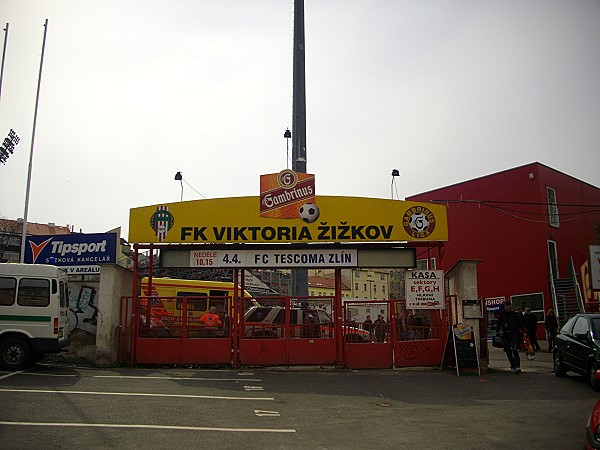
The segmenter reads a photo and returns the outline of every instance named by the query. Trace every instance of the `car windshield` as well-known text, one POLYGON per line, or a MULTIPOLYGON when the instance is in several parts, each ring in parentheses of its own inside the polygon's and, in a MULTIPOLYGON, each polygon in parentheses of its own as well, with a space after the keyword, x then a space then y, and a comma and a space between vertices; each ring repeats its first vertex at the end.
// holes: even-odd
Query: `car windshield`
POLYGON ((594 341, 595 340, 600 340, 600 318, 592 318, 591 321, 591 329, 594 341))
POLYGON ((575 317, 571 317, 565 324, 561 329, 560 332, 564 334, 569 334, 572 328, 573 324, 575 320, 575 317))

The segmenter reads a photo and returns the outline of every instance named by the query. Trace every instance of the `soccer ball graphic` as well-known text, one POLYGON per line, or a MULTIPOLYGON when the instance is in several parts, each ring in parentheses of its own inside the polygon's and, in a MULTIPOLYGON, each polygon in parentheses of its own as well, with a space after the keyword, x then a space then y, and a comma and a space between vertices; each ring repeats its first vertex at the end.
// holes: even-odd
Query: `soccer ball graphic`
POLYGON ((315 222, 319 217, 320 213, 319 209, 316 204, 312 203, 306 203, 300 207, 299 212, 300 217, 304 222, 311 223, 315 222))

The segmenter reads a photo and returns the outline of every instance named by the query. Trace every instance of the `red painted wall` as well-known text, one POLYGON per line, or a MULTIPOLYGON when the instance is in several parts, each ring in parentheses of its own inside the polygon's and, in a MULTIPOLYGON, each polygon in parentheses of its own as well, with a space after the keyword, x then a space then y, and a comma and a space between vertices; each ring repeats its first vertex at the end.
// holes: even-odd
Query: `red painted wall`
POLYGON ((548 282, 548 239, 553 239, 557 243, 559 275, 562 279, 568 277, 568 261, 572 256, 577 270, 588 257, 588 246, 594 241, 594 222, 600 222, 599 208, 585 207, 581 205, 600 205, 600 189, 538 163, 534 163, 409 197, 405 200, 426 202, 433 201, 448 205, 449 241, 444 244, 442 257, 437 265, 446 271, 460 259, 472 259, 481 261, 478 267, 478 297, 491 297, 544 292, 545 310, 552 308, 548 282), (560 223, 558 228, 550 226, 546 191, 547 185, 555 189, 560 223))

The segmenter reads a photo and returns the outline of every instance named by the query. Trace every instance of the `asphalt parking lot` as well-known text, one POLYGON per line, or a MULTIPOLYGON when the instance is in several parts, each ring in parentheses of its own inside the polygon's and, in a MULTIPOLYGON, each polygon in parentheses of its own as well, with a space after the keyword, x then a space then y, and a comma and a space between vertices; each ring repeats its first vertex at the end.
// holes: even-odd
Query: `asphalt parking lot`
POLYGON ((524 374, 509 374, 499 353, 490 356, 490 370, 485 373, 456 375, 455 371, 432 368, 357 371, 329 368, 245 368, 241 370, 214 370, 170 367, 101 369, 65 364, 38 365, 26 371, 0 374, 0 440, 2 449, 101 448, 128 448, 335 449, 457 449, 504 449, 508 448, 547 449, 581 449, 584 441, 584 428, 590 411, 600 395, 590 389, 582 377, 558 378, 542 364, 542 358, 522 364, 524 374))

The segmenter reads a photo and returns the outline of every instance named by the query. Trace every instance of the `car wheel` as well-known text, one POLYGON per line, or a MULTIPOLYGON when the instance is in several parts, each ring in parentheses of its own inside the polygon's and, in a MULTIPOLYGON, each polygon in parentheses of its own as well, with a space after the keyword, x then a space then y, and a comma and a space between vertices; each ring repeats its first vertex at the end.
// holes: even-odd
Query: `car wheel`
POLYGON ((555 352, 554 355, 554 372, 556 376, 561 377, 565 376, 566 374, 566 370, 563 363, 562 358, 559 353, 560 352, 555 352))
POLYGON ((9 370, 21 370, 27 368, 32 364, 33 352, 28 342, 24 339, 16 337, 10 337, 0 343, 0 366, 9 370))
POLYGON ((600 391, 600 380, 596 380, 595 374, 596 370, 600 369, 600 364, 597 364, 599 363, 595 361, 593 362, 592 362, 588 370, 588 379, 590 380, 590 384, 593 390, 598 391, 600 391))

